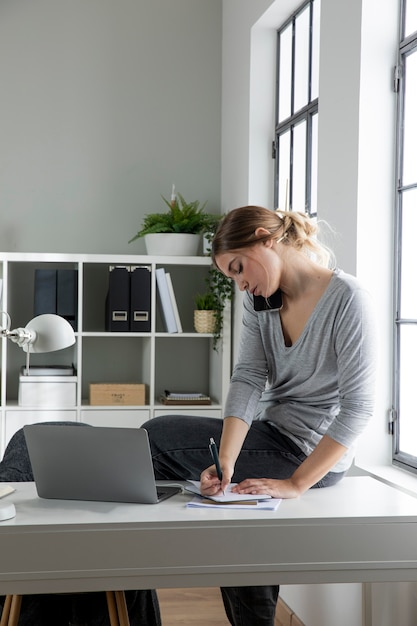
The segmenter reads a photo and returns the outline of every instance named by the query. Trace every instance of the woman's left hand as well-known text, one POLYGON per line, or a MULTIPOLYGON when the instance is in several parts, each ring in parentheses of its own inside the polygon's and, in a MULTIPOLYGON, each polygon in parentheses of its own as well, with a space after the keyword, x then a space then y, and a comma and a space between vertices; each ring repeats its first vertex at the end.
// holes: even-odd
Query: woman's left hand
POLYGON ((274 479, 261 478, 259 479, 246 479, 232 488, 232 492, 240 494, 269 495, 274 498, 282 498, 284 499, 295 498, 301 495, 301 491, 296 486, 291 479, 278 480, 274 479))
POLYGON ((324 435, 320 442, 310 455, 305 459, 290 478, 280 480, 263 478, 257 479, 247 479, 242 481, 233 488, 233 492, 242 494, 269 495, 275 498, 281 498, 286 499, 298 497, 318 482, 322 477, 328 473, 335 464, 343 455, 348 449, 326 435, 324 435))

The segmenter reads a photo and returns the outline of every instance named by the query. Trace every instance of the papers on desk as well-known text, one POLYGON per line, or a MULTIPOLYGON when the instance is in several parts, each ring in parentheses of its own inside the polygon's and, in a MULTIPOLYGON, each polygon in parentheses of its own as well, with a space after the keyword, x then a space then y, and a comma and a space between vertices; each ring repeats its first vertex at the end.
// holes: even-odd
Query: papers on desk
POLYGON ((6 496, 15 491, 15 489, 9 485, 0 483, 0 498, 2 498, 6 496))
POLYGON ((281 502, 281 499, 275 499, 271 498, 268 500, 251 501, 229 502, 222 503, 217 501, 209 500, 197 496, 188 502, 186 506, 189 508, 219 508, 231 510, 241 509, 252 510, 276 510, 281 502))
POLYGON ((237 483, 233 483, 228 487, 225 495, 207 496, 200 495, 200 481, 186 481, 185 490, 197 495, 185 506, 192 508, 216 508, 262 510, 276 510, 282 499, 275 499, 268 495, 239 494, 231 492, 231 488, 237 483))

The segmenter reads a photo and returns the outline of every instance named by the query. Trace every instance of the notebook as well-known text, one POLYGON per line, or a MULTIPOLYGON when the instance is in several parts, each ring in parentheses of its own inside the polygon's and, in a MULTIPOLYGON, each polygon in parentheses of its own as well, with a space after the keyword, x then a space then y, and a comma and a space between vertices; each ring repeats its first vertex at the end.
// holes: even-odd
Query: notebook
POLYGON ((181 491, 181 486, 156 486, 147 430, 140 428, 122 428, 40 424, 23 426, 38 496, 42 498, 73 500, 115 502, 125 502, 147 504, 157 503, 181 491))

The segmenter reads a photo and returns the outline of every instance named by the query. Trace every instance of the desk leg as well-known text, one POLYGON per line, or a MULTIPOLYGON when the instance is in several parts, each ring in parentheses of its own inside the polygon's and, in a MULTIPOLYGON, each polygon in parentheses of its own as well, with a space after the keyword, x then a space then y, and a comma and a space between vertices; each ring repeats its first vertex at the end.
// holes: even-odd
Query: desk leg
POLYGON ((12 601, 13 596, 11 595, 7 595, 4 602, 1 619, 0 624, 0 626, 6 626, 8 625, 10 612, 12 601))
POLYGON ((119 626, 119 622, 116 603, 115 596, 113 591, 106 591, 106 596, 109 616, 110 626, 119 626))
POLYGON ((106 595, 108 610, 110 622, 110 626, 130 626, 130 622, 126 602, 125 595, 124 591, 107 591, 106 595))
POLYGON ((1 618, 0 626, 18 626, 19 619, 22 600, 22 595, 6 595, 5 601, 1 618))
POLYGON ((124 591, 115 591, 116 600, 119 622, 120 626, 130 626, 130 622, 126 602, 125 595, 124 591))
POLYGON ((18 626, 22 601, 22 595, 13 595, 12 598, 11 606, 10 610, 9 619, 7 623, 8 626, 18 626))
POLYGON ((372 583, 362 583, 362 626, 372 626, 372 583))

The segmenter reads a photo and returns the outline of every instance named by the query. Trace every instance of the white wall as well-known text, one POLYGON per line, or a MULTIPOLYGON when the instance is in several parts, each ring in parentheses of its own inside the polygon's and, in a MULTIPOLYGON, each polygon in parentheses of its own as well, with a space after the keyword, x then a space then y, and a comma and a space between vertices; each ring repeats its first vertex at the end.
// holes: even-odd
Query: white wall
POLYGON ((393 70, 396 60, 396 47, 398 28, 398 1, 386 0, 383 12, 379 0, 356 0, 350 3, 337 0, 322 0, 319 115, 319 158, 318 203, 320 217, 328 221, 336 231, 335 247, 339 266, 358 276, 371 292, 375 303, 376 323, 379 334, 379 364, 375 413, 373 422, 359 441, 357 464, 382 464, 391 462, 391 438, 387 431, 388 411, 391 405, 392 325, 392 265, 395 137, 394 133, 395 97, 392 87, 393 70))
POLYGON ((220 211, 221 62, 222 5, 220 0, 60 0, 5 0, 0 3, 0 82, 1 86, 0 121, 0 249, 6 251, 106 253, 144 253, 143 240, 128 245, 128 240, 139 230, 143 214, 166 209, 159 195, 170 196, 172 182, 187 200, 208 200, 207 208, 213 212, 220 211))
MULTIPOLYGON (((273 206, 273 162, 271 156, 272 141, 274 137, 274 102, 276 35, 275 27, 287 19, 298 5, 298 0, 262 0, 255 3, 248 0, 223 0, 222 113, 222 181, 221 190, 222 212, 227 212, 234 208, 252 203, 267 206, 273 206)), ((234 303, 233 338, 233 357, 235 361, 239 342, 242 299, 237 291, 234 303)))
MULTIPOLYGON (((391 90, 392 68, 394 64, 398 17, 398 1, 385 0, 383 12, 378 0, 322 0, 320 68, 318 164, 318 217, 327 221, 336 232, 331 243, 336 255, 339 267, 360 277, 372 293, 376 306, 376 322, 379 326, 380 344, 377 402, 374 421, 362 438, 357 457, 376 463, 389 463, 391 441, 386 428, 387 411, 390 405, 390 380, 392 356, 392 274, 390 252, 392 248, 394 112, 395 98, 391 90)), ((270 56, 276 29, 292 11, 300 5, 300 1, 254 3, 249 0, 223 0, 222 209, 226 211, 248 202, 272 206, 272 170, 269 158, 274 120, 271 102, 262 102, 271 95, 266 86, 260 87, 260 81, 269 79, 273 85, 275 68, 270 56)), ((380 618, 379 587, 371 591, 372 607, 363 605, 361 585, 320 585, 316 586, 285 586, 280 594, 307 626, 361 626, 364 612, 370 617, 373 608, 372 626, 381 626, 380 618)), ((405 611, 403 616, 397 612, 398 626, 411 626, 405 611)), ((235 318, 235 338, 239 336, 240 310, 238 306, 235 318)), ((391 606, 402 605, 393 594, 391 606)))

